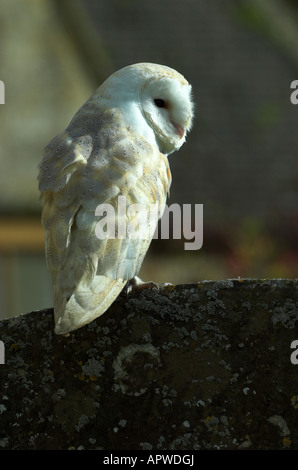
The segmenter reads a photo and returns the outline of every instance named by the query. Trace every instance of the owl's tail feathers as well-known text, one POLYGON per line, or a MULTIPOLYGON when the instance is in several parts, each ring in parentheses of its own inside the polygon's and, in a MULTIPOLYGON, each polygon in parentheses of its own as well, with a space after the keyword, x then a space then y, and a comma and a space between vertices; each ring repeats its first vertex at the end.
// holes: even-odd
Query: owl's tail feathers
POLYGON ((62 291, 61 287, 53 282, 54 299, 55 334, 66 334, 79 328, 89 323, 104 313, 118 296, 128 281, 120 279, 114 280, 102 275, 95 277, 91 285, 79 285, 68 299, 66 293, 62 291))

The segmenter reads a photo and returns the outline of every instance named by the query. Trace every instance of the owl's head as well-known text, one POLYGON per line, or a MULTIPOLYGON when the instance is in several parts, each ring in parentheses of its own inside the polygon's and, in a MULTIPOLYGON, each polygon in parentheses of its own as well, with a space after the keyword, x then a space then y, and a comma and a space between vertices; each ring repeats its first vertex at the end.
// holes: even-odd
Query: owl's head
POLYGON ((182 75, 169 67, 151 64, 140 64, 140 66, 149 69, 148 78, 145 79, 140 91, 140 104, 142 112, 146 120, 153 130, 157 140, 163 152, 168 154, 180 148, 185 141, 187 133, 191 128, 193 116, 193 104, 191 96, 191 86, 182 75))
POLYGON ((146 125, 151 128, 162 153, 169 154, 179 149, 185 141, 187 133, 191 128, 193 116, 193 104, 191 94, 191 86, 183 76, 175 70, 163 65, 148 63, 137 63, 123 68, 111 76, 100 88, 105 93, 105 89, 109 97, 113 88, 113 98, 120 106, 125 108, 126 114, 130 116, 134 126, 140 130, 146 125), (142 125, 142 117, 138 116, 139 110, 145 121, 142 125))

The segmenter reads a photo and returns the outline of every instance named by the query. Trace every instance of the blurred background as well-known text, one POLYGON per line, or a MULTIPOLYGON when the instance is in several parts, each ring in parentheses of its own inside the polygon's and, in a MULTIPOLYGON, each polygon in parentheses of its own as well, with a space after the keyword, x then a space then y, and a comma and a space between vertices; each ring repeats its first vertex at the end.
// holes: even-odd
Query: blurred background
POLYGON ((167 65, 180 71, 193 86, 196 118, 187 142, 180 151, 169 156, 173 179, 169 204, 204 204, 204 245, 199 251, 184 251, 184 240, 153 240, 140 275, 143 279, 164 282, 185 283, 208 279, 220 279, 237 277, 298 278, 298 107, 290 102, 290 83, 298 77, 298 15, 297 2, 293 0, 211 0, 52 0, 0 0, 0 79, 5 83, 5 103, 0 106, 0 319, 52 306, 50 278, 46 268, 44 253, 44 234, 40 222, 41 209, 37 185, 38 166, 45 146, 54 136, 65 128, 79 107, 111 73, 124 66, 138 62, 153 62, 167 65))

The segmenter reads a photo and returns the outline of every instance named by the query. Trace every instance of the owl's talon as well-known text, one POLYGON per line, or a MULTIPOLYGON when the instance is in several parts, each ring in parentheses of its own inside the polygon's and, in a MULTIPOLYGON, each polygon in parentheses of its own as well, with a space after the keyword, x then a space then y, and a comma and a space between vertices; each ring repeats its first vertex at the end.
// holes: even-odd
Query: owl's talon
POLYGON ((140 290, 152 288, 151 289, 159 290, 159 285, 156 283, 152 281, 143 281, 139 278, 136 276, 130 280, 127 285, 126 291, 127 295, 136 290, 140 290))

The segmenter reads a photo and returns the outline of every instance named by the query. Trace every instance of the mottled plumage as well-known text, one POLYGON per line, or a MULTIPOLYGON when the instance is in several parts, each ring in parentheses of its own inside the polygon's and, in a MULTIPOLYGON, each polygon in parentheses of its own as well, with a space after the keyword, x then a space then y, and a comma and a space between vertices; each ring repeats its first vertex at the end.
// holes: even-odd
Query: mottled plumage
POLYGON ((151 239, 112 238, 100 239, 94 233, 99 217, 95 215, 98 204, 110 204, 117 210, 118 196, 125 196, 128 205, 138 203, 145 205, 156 203, 160 206, 164 205, 172 181, 167 155, 178 149, 183 143, 192 121, 191 87, 185 79, 175 71, 165 66, 144 63, 125 67, 108 78, 76 113, 66 130, 52 140, 46 147, 39 174, 39 188, 43 204, 42 221, 46 236, 46 259, 52 278, 56 333, 63 334, 76 329, 91 321, 106 311, 119 294, 128 281, 137 276, 151 239))

